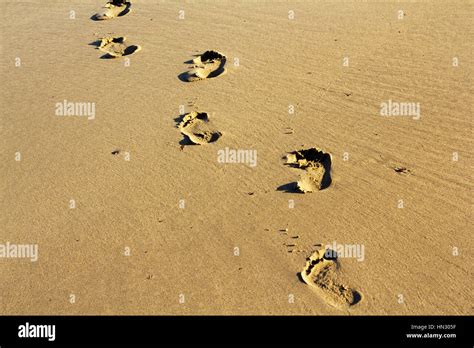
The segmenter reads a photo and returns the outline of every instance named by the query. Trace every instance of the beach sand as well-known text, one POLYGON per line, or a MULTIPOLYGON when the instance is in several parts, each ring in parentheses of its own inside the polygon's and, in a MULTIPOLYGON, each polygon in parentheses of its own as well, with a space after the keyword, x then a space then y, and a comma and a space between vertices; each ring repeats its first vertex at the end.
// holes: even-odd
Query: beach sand
POLYGON ((0 258, 0 314, 172 314, 371 315, 472 314, 472 214, 473 164, 472 1, 235 1, 132 1, 131 13, 105 21, 92 20, 105 1, 1 0, 1 54, 0 243, 38 244, 38 259, 0 258), (306 195, 293 190, 303 169, 284 165, 287 152, 315 147, 331 155, 331 185, 306 195), (306 284, 298 273, 308 268, 307 259, 326 244, 364 246, 364 257, 339 257, 328 273, 314 284, 306 284), (226 55, 225 74, 192 83, 179 78, 194 66, 186 62, 211 49, 226 55), (187 145, 178 126, 180 114, 194 111, 207 113, 209 121, 200 125, 220 134, 218 140, 200 145, 187 145), (102 52, 90 44, 104 37, 121 37, 142 49, 126 57, 101 60, 102 52), (56 103, 71 102, 95 103, 95 118, 56 115, 56 103), (420 116, 381 116, 381 104, 387 101, 420 103, 420 116), (225 148, 257 151, 257 163, 220 163, 217 153, 225 148), (358 292, 358 303, 336 306, 324 284, 337 287, 339 283, 358 292))

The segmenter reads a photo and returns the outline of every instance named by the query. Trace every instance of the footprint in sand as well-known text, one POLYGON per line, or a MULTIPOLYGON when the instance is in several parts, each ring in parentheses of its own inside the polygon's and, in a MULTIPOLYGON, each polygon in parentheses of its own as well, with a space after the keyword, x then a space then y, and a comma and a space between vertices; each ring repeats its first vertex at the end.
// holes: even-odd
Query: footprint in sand
POLYGON ((135 45, 128 45, 125 43, 126 39, 125 37, 105 37, 94 43, 98 48, 98 49, 106 54, 100 58, 116 58, 133 54, 141 50, 141 46, 135 45))
MULTIPOLYGON (((287 154, 285 164, 305 170, 300 176, 300 178, 296 184, 296 190, 304 193, 313 192, 324 189, 330 186, 332 180, 331 177, 331 155, 317 148, 309 148, 311 149, 295 151, 287 154)), ((288 184, 280 187, 279 190, 286 189, 290 192, 294 189, 294 184, 288 184)))
POLYGON ((362 298, 361 294, 357 291, 342 283, 338 277, 339 269, 339 265, 336 254, 333 250, 327 249, 322 249, 315 252, 309 257, 303 270, 300 274, 302 281, 308 285, 312 289, 329 304, 339 309, 348 308, 358 303, 362 298))
POLYGON ((193 112, 185 114, 181 119, 182 120, 178 123, 178 127, 183 135, 184 135, 193 143, 198 145, 215 142, 220 138, 222 134, 214 129, 209 121, 208 113, 202 112, 197 112, 193 111, 193 112))
POLYGON ((131 3, 127 1, 114 0, 106 3, 101 11, 92 16, 92 20, 105 20, 126 15, 131 11, 131 3))
POLYGON ((192 82, 216 77, 222 75, 226 73, 226 69, 224 68, 226 61, 226 56, 216 51, 211 50, 199 55, 193 60, 188 62, 193 64, 191 70, 183 73, 178 76, 180 80, 187 82, 192 82))

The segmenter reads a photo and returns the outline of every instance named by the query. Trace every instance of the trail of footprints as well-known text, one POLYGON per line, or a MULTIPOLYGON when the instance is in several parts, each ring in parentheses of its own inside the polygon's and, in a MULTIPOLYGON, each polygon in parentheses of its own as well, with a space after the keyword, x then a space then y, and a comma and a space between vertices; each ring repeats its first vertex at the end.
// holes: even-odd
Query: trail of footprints
MULTIPOLYGON (((321 249, 312 253, 307 260, 306 264, 299 275, 301 280, 329 304, 340 309, 347 308, 359 302, 362 296, 359 292, 346 285, 340 280, 339 263, 336 256, 328 257, 328 250, 321 249)), ((318 148, 310 148, 291 152, 286 155, 286 165, 303 170, 299 179, 291 190, 304 193, 315 192, 329 187, 331 183, 331 155, 318 148)), ((222 133, 216 130, 206 112, 193 111, 180 116, 177 120, 177 127, 184 136, 181 149, 186 145, 191 144, 201 145, 215 142, 221 138, 222 133)), ((218 51, 208 50, 185 63, 191 64, 189 70, 177 76, 182 82, 193 82, 214 78, 225 74, 226 56, 218 51)), ((105 53, 104 58, 116 58, 133 54, 141 50, 141 46, 126 43, 126 37, 105 37, 93 43, 99 50, 105 53)), ((111 0, 105 4, 102 10, 92 16, 92 20, 106 20, 127 15, 131 10, 131 2, 124 0, 111 0)), ((288 253, 308 252, 303 249, 298 249, 296 241, 300 236, 292 236, 290 242, 285 244, 288 253)), ((285 236, 287 230, 281 230, 285 236)), ((116 154, 118 150, 111 153, 116 154)))
MULTIPOLYGON (((126 37, 104 37, 93 43, 104 55, 100 58, 117 58, 133 54, 141 50, 141 46, 126 43, 126 37)), ((131 10, 131 2, 124 0, 111 0, 104 5, 103 9, 91 17, 94 20, 106 20, 127 15, 131 10)))
MULTIPOLYGON (((183 115, 178 120, 177 126, 186 139, 180 144, 185 145, 191 144, 201 145, 216 142, 223 134, 216 130, 212 123, 210 122, 208 113, 194 111, 183 115)), ((193 63, 190 70, 179 75, 179 79, 185 82, 193 82, 216 77, 226 73, 225 65, 226 61, 225 55, 216 51, 208 50, 202 54, 198 55, 189 63, 193 63)))
MULTIPOLYGON (((222 135, 222 133, 214 129, 207 113, 194 111, 189 113, 182 115, 178 122, 177 126, 185 138, 184 144, 195 144, 199 145, 216 142, 222 135)), ((196 55, 194 59, 186 63, 192 64, 190 70, 178 76, 182 81, 189 82, 193 82, 213 78, 225 74, 226 56, 220 52, 209 50, 202 54, 196 55)), ((127 43, 126 37, 104 37, 92 43, 105 54, 101 58, 116 58, 131 55, 141 50, 141 46, 127 43)), ((102 10, 92 16, 92 20, 106 20, 127 15, 131 10, 131 2, 124 0, 111 0, 105 4, 102 10)))

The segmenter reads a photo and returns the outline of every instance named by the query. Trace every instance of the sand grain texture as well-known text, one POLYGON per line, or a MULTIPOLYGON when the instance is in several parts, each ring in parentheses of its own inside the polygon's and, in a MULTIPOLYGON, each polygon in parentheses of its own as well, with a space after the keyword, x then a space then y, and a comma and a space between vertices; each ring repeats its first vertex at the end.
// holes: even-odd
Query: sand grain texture
POLYGON ((94 21, 90 18, 104 3, 99 1, 1 0, 0 5, 1 70, 0 187, 0 243, 39 243, 39 260, 0 259, 0 313, 6 314, 383 314, 472 314, 472 218, 473 160, 472 1, 369 2, 343 1, 237 1, 231 6, 227 1, 133 1, 133 12, 112 20, 94 21), (316 245, 335 242, 365 245, 365 260, 342 259, 344 276, 363 296, 362 301, 343 310, 330 305, 297 278, 316 245), (277 190, 280 185, 296 181, 301 170, 282 165, 282 157, 293 149, 320 147, 333 155, 331 186, 305 195, 277 190), (180 147, 181 135, 173 118, 183 113, 205 110, 225 134, 213 145, 180 147), (187 65, 183 61, 212 48, 225 53, 227 75, 190 84, 178 79, 187 65), (130 37, 145 49, 127 59, 100 59, 88 43, 101 37, 130 37), (380 116, 380 103, 389 100, 421 103, 421 118, 380 116), (257 149, 258 166, 218 163, 217 149, 257 149), (64 101, 96 103, 96 118, 55 115, 55 104, 64 101), (406 14, 401 21, 396 15, 401 8, 406 14), (69 302, 71 293, 77 297, 74 305, 69 302), (459 59, 459 66, 453 67, 453 56, 459 59), (292 20, 287 17, 290 9, 296 14, 292 20), (409 173, 395 171, 403 166, 409 173), (14 161, 19 151, 22 161, 14 161), (186 17, 178 19, 183 8, 186 17))

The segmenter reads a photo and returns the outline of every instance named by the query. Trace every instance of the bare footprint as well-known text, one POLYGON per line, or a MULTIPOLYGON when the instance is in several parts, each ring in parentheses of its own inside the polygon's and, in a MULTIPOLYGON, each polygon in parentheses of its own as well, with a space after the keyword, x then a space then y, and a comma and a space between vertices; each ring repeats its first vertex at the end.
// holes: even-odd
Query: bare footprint
POLYGON ((299 168, 304 170, 299 179, 296 185, 297 190, 304 193, 313 192, 324 189, 330 186, 331 182, 331 155, 317 148, 309 148, 311 149, 295 151, 287 154, 286 159, 286 164, 299 168))
POLYGON ((133 54, 141 50, 141 46, 135 45, 128 45, 125 43, 126 39, 125 37, 108 37, 102 38, 99 42, 98 49, 105 53, 105 57, 104 55, 103 58, 116 58, 133 54))
POLYGON ((322 249, 315 252, 309 257, 303 270, 300 274, 302 280, 322 298, 329 304, 339 309, 343 309, 348 308, 358 303, 362 298, 361 294, 357 291, 342 283, 338 278, 339 268, 336 253, 328 249, 322 249))
POLYGON ((180 74, 179 77, 182 81, 188 82, 192 82, 216 77, 222 75, 226 73, 226 69, 224 68, 226 61, 226 56, 216 51, 207 51, 192 60, 193 65, 191 70, 187 72, 180 74))
POLYGON ((300 178, 297 183, 297 187, 301 192, 305 193, 310 192, 314 192, 322 189, 324 180, 323 179, 326 173, 326 171, 323 165, 319 163, 315 164, 315 166, 308 167, 304 173, 300 175, 300 178))
POLYGON ((183 135, 189 138, 191 142, 198 145, 215 142, 220 138, 222 134, 214 129, 209 122, 209 118, 207 113, 201 112, 196 112, 194 111, 184 115, 178 125, 178 127, 183 135))
POLYGON ((109 1, 104 5, 103 10, 100 11, 93 16, 92 15, 92 19, 97 20, 105 20, 126 15, 131 11, 131 3, 127 1, 126 2, 116 1, 109 1))

